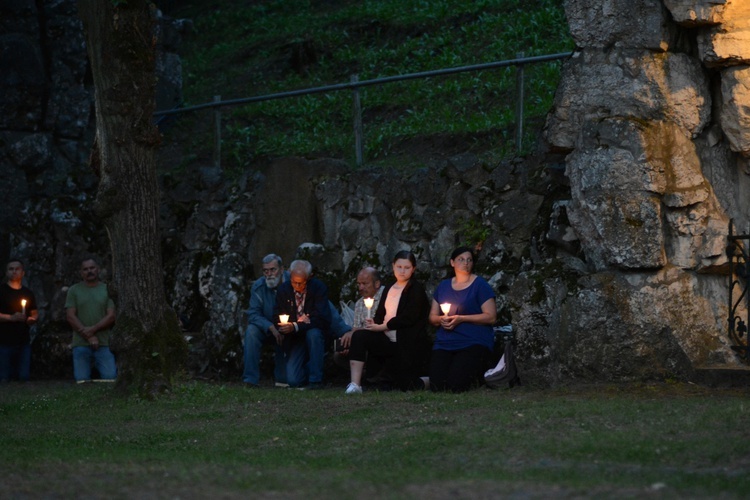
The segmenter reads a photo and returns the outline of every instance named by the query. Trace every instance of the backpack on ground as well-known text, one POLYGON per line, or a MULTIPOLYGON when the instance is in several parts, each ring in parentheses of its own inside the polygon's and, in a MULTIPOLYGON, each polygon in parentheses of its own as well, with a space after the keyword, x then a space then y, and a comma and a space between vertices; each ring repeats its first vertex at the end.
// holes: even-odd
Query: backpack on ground
POLYGON ((513 347, 513 341, 514 337, 512 333, 503 331, 504 351, 499 361, 495 367, 485 371, 484 378, 485 383, 488 388, 496 389, 503 388, 506 384, 510 389, 517 385, 521 385, 521 381, 516 364, 513 347))

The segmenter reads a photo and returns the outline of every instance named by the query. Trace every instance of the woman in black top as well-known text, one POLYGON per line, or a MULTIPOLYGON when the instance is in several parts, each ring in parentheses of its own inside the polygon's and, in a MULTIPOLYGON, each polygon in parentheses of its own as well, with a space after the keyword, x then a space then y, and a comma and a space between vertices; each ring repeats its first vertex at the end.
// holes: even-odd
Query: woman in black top
POLYGON ((414 254, 408 251, 399 251, 394 258, 392 266, 396 282, 385 288, 374 319, 368 319, 366 328, 355 332, 351 337, 350 354, 351 381, 346 390, 347 394, 362 393, 361 380, 365 361, 368 355, 386 358, 386 370, 392 375, 396 386, 402 390, 424 389, 428 386, 427 378, 419 377, 419 370, 429 349, 426 329, 430 306, 424 287, 414 276, 416 261, 414 254))

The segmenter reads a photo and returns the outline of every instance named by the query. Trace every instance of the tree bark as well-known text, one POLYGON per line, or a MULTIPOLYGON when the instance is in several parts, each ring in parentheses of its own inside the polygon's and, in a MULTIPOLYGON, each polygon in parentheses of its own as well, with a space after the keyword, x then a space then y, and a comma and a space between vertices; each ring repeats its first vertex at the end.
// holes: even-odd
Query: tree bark
POLYGON ((117 318, 113 331, 111 347, 117 358, 118 366, 117 388, 125 392, 136 392, 149 397, 169 389, 175 377, 184 368, 187 350, 175 312, 168 306, 164 290, 158 219, 159 191, 155 169, 155 150, 160 143, 160 135, 152 119, 155 106, 155 7, 147 0, 78 0, 79 13, 84 25, 95 90, 96 138, 91 156, 92 165, 99 170, 100 180, 95 203, 96 212, 103 220, 109 235, 113 259, 113 280, 110 289, 117 307, 117 318))

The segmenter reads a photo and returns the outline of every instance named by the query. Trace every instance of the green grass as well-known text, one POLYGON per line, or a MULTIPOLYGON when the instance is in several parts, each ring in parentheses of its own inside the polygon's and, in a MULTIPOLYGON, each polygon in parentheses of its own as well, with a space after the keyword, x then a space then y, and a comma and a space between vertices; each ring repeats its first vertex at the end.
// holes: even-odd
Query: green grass
MULTIPOLYGON (((214 94, 233 99, 346 82, 356 73, 360 80, 510 59, 520 52, 532 56, 571 51, 573 47, 560 0, 450 0, 434 1, 398 0, 329 1, 279 0, 254 3, 216 0, 193 4, 174 14, 195 19, 195 34, 188 38, 183 51, 184 93, 188 105, 209 102, 214 94), (303 54, 307 51, 316 54, 305 64, 294 66, 294 53, 303 54)), ((515 93, 515 69, 507 68, 362 88, 366 159, 381 160, 401 152, 403 142, 416 137, 450 134, 487 136, 481 149, 506 149, 513 140, 515 93)), ((243 169, 257 157, 286 155, 323 156, 353 159, 352 102, 350 91, 327 93, 234 107, 224 112, 223 162, 230 168, 243 169)), ((525 112, 529 127, 528 148, 550 108, 559 77, 560 61, 527 66, 525 112)), ((197 148, 210 148, 211 139, 194 139, 197 148)))
POLYGON ((515 494, 525 498, 574 497, 637 497, 655 495, 661 498, 743 498, 749 490, 747 442, 750 409, 747 389, 710 389, 692 385, 666 384, 623 386, 589 386, 550 390, 523 387, 509 392, 480 390, 461 395, 418 393, 370 393, 348 398, 341 388, 312 392, 277 389, 249 390, 239 386, 190 382, 179 386, 173 395, 151 402, 113 397, 109 386, 38 382, 0 387, 0 473, 5 497, 205 497, 239 498, 248 496, 315 497, 343 496, 400 498, 493 497, 515 494))

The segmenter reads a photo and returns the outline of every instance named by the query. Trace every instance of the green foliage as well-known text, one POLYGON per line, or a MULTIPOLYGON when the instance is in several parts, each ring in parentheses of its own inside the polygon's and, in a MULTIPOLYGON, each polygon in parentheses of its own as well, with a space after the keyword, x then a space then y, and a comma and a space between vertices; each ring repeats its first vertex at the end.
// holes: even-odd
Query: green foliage
MULTIPOLYGON (((560 0, 443 0, 439 1, 369 0, 355 2, 275 1, 252 3, 233 1, 196 3, 175 14, 195 19, 195 35, 187 41, 183 57, 187 104, 208 103, 214 94, 231 99, 347 82, 354 73, 361 80, 517 58, 518 52, 531 56, 570 51, 573 47, 560 0)), ((362 88, 360 92, 363 109, 366 153, 368 159, 386 159, 404 139, 445 134, 484 135, 492 147, 513 152, 515 69, 506 68, 362 88)), ((270 155, 332 156, 353 159, 352 99, 350 90, 285 99, 234 107, 223 116, 227 126, 223 144, 224 160, 241 169, 256 157, 270 155)), ((526 66, 525 120, 533 129, 527 137, 535 137, 550 106, 559 76, 560 61, 526 66)), ((210 141, 204 141, 202 147, 210 147, 210 141)))
POLYGON ((526 386, 510 391, 477 390, 463 395, 395 392, 346 397, 342 388, 311 392, 267 388, 259 389, 195 382, 176 386, 171 396, 152 401, 113 397, 111 385, 34 382, 3 386, 0 395, 0 419, 3 423, 0 452, 0 477, 5 497, 225 498, 246 497, 336 497, 356 491, 358 496, 398 498, 434 498, 436 491, 463 491, 463 497, 590 497, 615 498, 651 496, 662 498, 743 498, 750 489, 746 468, 747 388, 723 389, 684 384, 606 385, 541 390, 526 386))
POLYGON ((473 248, 484 243, 491 233, 491 228, 483 224, 481 220, 475 218, 462 220, 458 229, 461 239, 461 244, 473 248))

